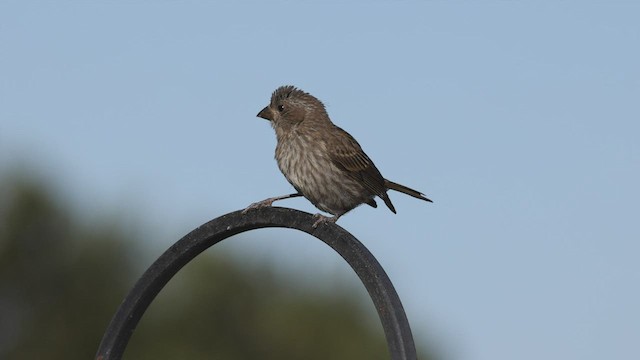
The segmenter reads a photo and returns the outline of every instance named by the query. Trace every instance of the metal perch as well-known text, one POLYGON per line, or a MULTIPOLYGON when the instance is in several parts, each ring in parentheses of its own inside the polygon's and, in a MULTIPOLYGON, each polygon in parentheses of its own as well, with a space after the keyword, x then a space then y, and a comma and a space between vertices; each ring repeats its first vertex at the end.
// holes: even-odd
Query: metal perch
POLYGON ((211 246, 229 237, 250 230, 271 227, 279 227, 295 229, 305 232, 321 240, 342 256, 356 273, 365 286, 372 299, 381 320, 392 360, 416 360, 417 356, 409 324, 400 300, 390 280, 379 263, 360 241, 338 225, 328 223, 313 229, 314 218, 311 214, 287 208, 267 207, 253 210, 243 215, 240 210, 219 217, 204 224, 192 231, 166 250, 146 271, 130 291, 118 309, 105 332, 96 355, 97 360, 120 360, 130 338, 144 312, 159 292, 180 269, 199 254, 211 246))

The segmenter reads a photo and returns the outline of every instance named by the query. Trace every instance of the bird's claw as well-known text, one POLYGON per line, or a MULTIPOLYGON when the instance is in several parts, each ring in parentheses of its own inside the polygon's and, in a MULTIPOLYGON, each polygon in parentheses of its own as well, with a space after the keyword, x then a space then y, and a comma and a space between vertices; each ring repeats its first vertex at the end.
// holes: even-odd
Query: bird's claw
POLYGON ((242 213, 243 215, 249 212, 249 211, 257 209, 266 207, 270 207, 274 201, 275 200, 270 199, 266 199, 268 200, 265 200, 253 203, 243 210, 242 213))
POLYGON ((319 224, 330 223, 335 223, 338 218, 339 217, 333 216, 334 217, 329 217, 319 214, 314 214, 313 217, 314 219, 318 219, 313 223, 312 228, 317 228, 319 224))

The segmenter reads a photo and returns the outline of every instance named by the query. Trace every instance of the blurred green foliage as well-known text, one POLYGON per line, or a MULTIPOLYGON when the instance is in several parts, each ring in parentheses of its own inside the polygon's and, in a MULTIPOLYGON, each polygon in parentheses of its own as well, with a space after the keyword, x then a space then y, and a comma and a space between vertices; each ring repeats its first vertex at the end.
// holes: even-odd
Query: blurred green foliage
MULTIPOLYGON (((140 273, 140 267, 135 258, 138 242, 129 239, 112 224, 92 225, 82 224, 47 191, 46 187, 29 178, 14 177, 12 181, 0 178, 0 359, 93 359, 103 333, 114 312, 140 273)), ((368 317, 352 294, 336 293, 313 293, 293 290, 281 276, 244 265, 232 257, 207 255, 199 257, 180 271, 152 304, 135 331, 125 354, 126 359, 388 359, 388 354, 380 324, 368 317)))

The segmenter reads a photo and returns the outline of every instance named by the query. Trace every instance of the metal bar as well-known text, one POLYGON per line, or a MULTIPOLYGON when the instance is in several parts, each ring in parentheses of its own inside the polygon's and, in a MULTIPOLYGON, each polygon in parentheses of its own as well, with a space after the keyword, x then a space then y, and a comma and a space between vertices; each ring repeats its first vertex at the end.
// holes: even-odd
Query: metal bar
POLYGON ((379 263, 363 244, 347 231, 335 224, 324 224, 314 229, 312 225, 315 221, 311 214, 287 208, 266 207, 253 210, 243 215, 240 210, 227 214, 210 221, 193 230, 169 248, 148 268, 123 301, 105 332, 96 356, 98 360, 120 360, 130 338, 144 312, 159 292, 180 269, 199 254, 211 246, 231 236, 247 231, 261 228, 276 227, 296 229, 307 233, 323 241, 343 257, 356 273, 363 283, 372 299, 381 320, 392 360, 417 360, 415 347, 410 327, 400 300, 390 280, 379 263))

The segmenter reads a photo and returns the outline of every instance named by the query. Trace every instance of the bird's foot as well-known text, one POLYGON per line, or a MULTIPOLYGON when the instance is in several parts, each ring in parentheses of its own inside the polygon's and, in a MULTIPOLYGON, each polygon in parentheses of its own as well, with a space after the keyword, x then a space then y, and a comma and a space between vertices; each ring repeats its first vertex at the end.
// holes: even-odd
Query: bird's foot
POLYGON ((331 223, 335 223, 339 217, 338 216, 334 216, 330 217, 322 215, 318 213, 319 214, 314 214, 312 218, 317 219, 312 226, 313 228, 317 228, 320 224, 331 223))
POLYGON ((298 193, 292 193, 294 194, 290 194, 282 196, 273 197, 254 203, 250 205, 242 211, 243 215, 250 211, 251 210, 266 207, 271 207, 273 203, 273 202, 285 199, 303 196, 302 194, 298 193))
POLYGON ((261 208, 268 207, 272 206, 273 202, 277 200, 277 198, 271 198, 261 201, 253 203, 243 210, 242 213, 243 215, 252 210, 258 209, 261 208))

